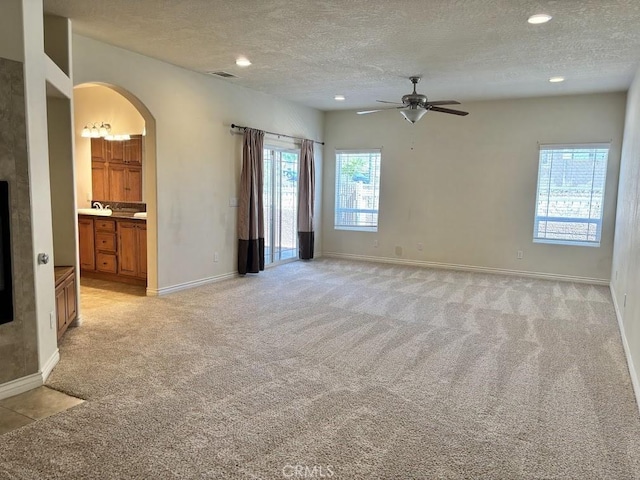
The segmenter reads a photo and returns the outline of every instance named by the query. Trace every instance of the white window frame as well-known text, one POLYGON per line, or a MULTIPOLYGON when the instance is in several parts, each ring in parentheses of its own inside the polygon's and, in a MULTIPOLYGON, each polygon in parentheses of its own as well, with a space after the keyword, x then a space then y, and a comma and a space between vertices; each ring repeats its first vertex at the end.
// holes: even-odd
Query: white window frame
POLYGON ((335 180, 334 205, 334 229, 338 230, 342 230, 366 232, 377 232, 379 223, 380 176, 380 172, 382 164, 382 149, 335 149, 335 156, 336 161, 335 180), (379 155, 378 174, 372 180, 374 183, 374 194, 375 208, 370 208, 348 207, 340 203, 341 181, 341 161, 339 157, 344 154, 364 154, 366 155, 375 154, 379 155), (367 225, 345 224, 338 221, 341 212, 343 213, 348 210, 356 214, 376 214, 376 221, 375 225, 367 225))
MULTIPOLYGON (((535 202, 533 240, 534 243, 540 243, 575 246, 580 246, 599 247, 601 243, 607 175, 608 160, 610 151, 610 143, 586 143, 582 144, 539 144, 538 167, 537 184, 535 202), (594 188, 592 179, 591 192, 591 197, 589 201, 589 217, 571 217, 562 215, 554 216, 549 216, 549 204, 547 200, 547 212, 539 212, 540 204, 542 157, 543 151, 582 150, 601 150, 603 149, 607 150, 607 154, 604 162, 604 181, 602 189, 602 199, 599 206, 599 210, 594 218, 593 205, 593 198, 594 188), (596 231, 595 240, 590 240, 586 239, 582 240, 569 238, 549 238, 542 236, 537 236, 539 231, 539 222, 550 221, 571 223, 578 224, 595 224, 596 231)), ((593 175, 595 177, 596 170, 594 164, 593 175)), ((551 174, 548 182, 551 183, 551 174)), ((549 198, 550 194, 546 197, 549 198)))

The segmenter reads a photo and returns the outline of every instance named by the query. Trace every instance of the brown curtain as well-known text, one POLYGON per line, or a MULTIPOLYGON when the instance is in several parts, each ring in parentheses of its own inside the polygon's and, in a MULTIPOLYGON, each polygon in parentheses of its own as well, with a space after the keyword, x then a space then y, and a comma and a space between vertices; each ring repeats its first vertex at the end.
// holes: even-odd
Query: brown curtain
POLYGON ((314 231, 313 227, 315 186, 314 151, 314 144, 312 140, 302 140, 298 185, 298 225, 299 259, 312 259, 314 255, 314 231))
POLYGON ((239 239, 238 260, 238 270, 240 274, 255 273, 264 270, 265 259, 264 250, 264 225, 263 202, 263 157, 264 131, 246 128, 244 132, 243 147, 243 160, 240 191, 238 217, 238 235, 239 239))

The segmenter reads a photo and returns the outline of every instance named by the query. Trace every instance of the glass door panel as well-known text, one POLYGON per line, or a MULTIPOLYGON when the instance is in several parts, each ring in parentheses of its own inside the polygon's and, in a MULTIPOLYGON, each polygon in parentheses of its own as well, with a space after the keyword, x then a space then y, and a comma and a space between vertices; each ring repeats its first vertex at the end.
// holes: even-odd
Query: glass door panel
POLYGON ((297 257, 297 206, 298 184, 298 152, 294 151, 269 148, 264 149, 264 181, 263 196, 265 227, 265 263, 267 264, 297 257))

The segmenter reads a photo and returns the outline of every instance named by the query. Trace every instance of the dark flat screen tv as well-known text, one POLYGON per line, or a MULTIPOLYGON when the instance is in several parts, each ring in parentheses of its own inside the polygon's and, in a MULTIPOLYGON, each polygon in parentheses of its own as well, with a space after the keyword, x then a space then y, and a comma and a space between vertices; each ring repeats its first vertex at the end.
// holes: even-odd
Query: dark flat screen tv
POLYGON ((14 316, 12 268, 10 233, 9 185, 7 181, 0 181, 0 324, 11 322, 14 316))

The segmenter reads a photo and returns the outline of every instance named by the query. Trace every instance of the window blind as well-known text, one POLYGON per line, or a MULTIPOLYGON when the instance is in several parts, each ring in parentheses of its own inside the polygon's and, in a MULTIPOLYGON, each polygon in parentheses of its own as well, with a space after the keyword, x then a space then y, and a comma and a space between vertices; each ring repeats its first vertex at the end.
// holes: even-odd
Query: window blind
POLYGON ((581 145, 540 145, 536 207, 533 242, 599 246, 601 238, 604 197, 609 144, 583 144, 581 145))
POLYGON ((377 231, 378 219, 381 154, 381 150, 337 150, 336 156, 335 222, 333 226, 337 229, 344 229, 368 231, 377 231))

